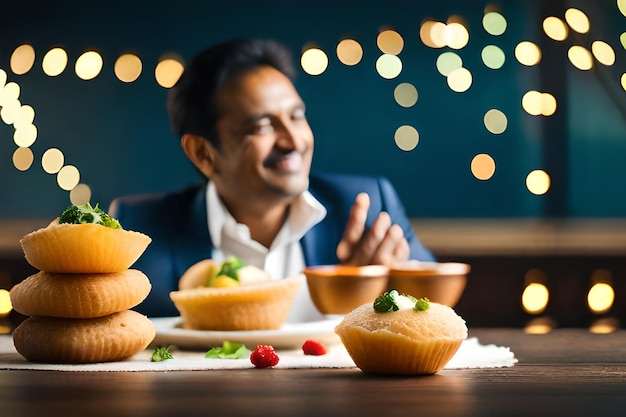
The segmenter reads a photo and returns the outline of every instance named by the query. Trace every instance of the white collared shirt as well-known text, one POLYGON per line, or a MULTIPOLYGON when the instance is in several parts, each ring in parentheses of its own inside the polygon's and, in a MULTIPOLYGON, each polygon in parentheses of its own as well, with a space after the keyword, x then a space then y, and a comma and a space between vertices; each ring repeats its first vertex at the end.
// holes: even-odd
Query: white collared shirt
POLYGON ((300 242, 305 233, 324 218, 327 212, 322 204, 306 191, 292 203, 287 220, 280 230, 269 249, 258 242, 251 239, 249 230, 247 226, 236 222, 221 200, 213 183, 208 181, 206 197, 209 233, 214 247, 212 257, 219 264, 231 256, 235 256, 248 265, 253 265, 265 270, 274 279, 282 279, 288 277, 299 276, 301 283, 299 291, 286 322, 292 323, 318 320, 323 317, 312 304, 304 276, 301 273, 305 266, 305 261, 300 242))

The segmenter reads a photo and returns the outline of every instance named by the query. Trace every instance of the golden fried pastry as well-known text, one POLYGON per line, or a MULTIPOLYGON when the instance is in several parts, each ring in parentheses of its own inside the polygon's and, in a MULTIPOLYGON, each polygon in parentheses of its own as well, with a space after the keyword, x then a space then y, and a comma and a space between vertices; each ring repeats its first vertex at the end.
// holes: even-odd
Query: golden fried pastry
MULTIPOLYGON (((204 259, 194 264, 188 268, 179 280, 179 290, 207 287, 234 286, 241 285, 248 285, 271 280, 271 276, 264 270, 252 265, 245 265, 241 264, 236 266, 236 279, 229 276, 219 275, 222 270, 222 265, 212 259, 204 259)), ((236 262, 231 259, 231 262, 236 262)))
POLYGON ((187 329, 204 330, 261 330, 276 329, 280 327, 286 319, 296 295, 301 281, 296 277, 279 280, 266 281, 253 284, 217 288, 213 287, 195 288, 170 292, 170 297, 183 318, 183 327, 187 329))
POLYGON ((106 273, 119 272, 129 268, 143 253, 151 241, 150 237, 141 233, 120 229, 114 229, 97 224, 59 224, 55 221, 46 227, 27 234, 20 241, 26 259, 32 266, 41 271, 57 273, 106 273))
POLYGON ((137 305, 146 298, 151 289, 150 281, 144 273, 135 269, 129 269, 121 272, 101 274, 62 274, 43 272, 39 272, 16 284, 10 291, 11 304, 16 311, 27 316, 42 316, 72 318, 90 318, 103 316, 129 309, 137 305))
POLYGON ((108 362, 126 359, 138 353, 147 347, 155 337, 155 330, 151 321, 146 317, 132 310, 126 310, 121 312, 102 317, 87 319, 55 318, 45 317, 31 317, 22 322, 13 332, 13 341, 16 349, 23 357, 32 362, 57 363, 85 363, 108 362))
POLYGON ((220 268, 220 264, 211 259, 205 259, 194 264, 186 270, 179 280, 178 286, 179 290, 183 290, 209 286, 209 283, 212 277, 216 276, 220 268))
POLYGON ((346 315, 342 321, 336 326, 335 330, 355 363, 362 371, 370 373, 410 375, 432 374, 441 370, 454 355, 467 335, 467 328, 464 320, 449 307, 428 301, 428 308, 421 310, 414 308, 415 302, 405 303, 396 311, 378 312, 374 309, 372 304, 365 304, 346 315))

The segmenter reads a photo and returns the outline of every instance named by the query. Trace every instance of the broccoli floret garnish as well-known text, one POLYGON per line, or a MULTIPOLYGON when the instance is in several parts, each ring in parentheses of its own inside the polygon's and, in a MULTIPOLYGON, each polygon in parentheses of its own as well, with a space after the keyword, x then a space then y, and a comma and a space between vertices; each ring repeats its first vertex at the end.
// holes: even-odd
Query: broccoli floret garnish
POLYGON ((114 229, 122 229, 122 227, 118 220, 115 219, 98 207, 98 203, 94 208, 88 203, 83 205, 73 205, 68 207, 64 210, 59 218, 59 224, 65 223, 72 224, 82 224, 93 223, 114 229))
POLYGON ((419 311, 424 311, 429 309, 430 307, 430 301, 425 297, 416 300, 414 310, 419 311))
POLYGON ((400 309, 396 302, 395 298, 399 293, 395 290, 391 290, 390 292, 386 292, 380 296, 375 299, 373 306, 374 310, 379 313, 396 311, 400 309))

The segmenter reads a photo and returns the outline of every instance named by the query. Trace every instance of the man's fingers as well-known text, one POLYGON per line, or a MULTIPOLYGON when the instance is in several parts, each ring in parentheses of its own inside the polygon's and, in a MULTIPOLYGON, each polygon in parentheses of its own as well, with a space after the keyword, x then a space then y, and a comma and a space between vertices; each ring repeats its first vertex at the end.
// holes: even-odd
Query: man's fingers
POLYGON ((405 256, 408 258, 410 250, 402 229, 399 225, 392 225, 388 229, 384 238, 380 243, 376 251, 371 258, 371 262, 388 266, 391 266, 395 263, 403 261, 405 256))
POLYGON ((365 193, 360 193, 357 196, 349 214, 348 221, 341 240, 337 247, 336 253, 339 259, 345 262, 352 254, 354 246, 361 240, 365 229, 365 224, 370 203, 369 196, 365 193))
POLYGON ((374 257, 385 238, 391 226, 391 219, 388 213, 384 212, 381 212, 373 224, 371 228, 367 233, 363 235, 359 242, 353 245, 351 256, 349 258, 349 262, 353 264, 364 265, 372 263, 374 257))

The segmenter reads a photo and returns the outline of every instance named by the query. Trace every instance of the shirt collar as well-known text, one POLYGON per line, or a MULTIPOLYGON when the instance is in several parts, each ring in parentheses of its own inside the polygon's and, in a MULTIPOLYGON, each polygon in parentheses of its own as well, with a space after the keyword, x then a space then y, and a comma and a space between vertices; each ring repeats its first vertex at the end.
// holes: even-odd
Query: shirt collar
MULTIPOLYGON (((281 229, 273 245, 287 239, 292 241, 301 239, 311 228, 324 219, 327 213, 326 209, 309 191, 305 191, 292 202, 288 219, 281 229)), ((222 241, 222 230, 227 224, 235 226, 236 222, 221 200, 214 184, 210 180, 207 184, 207 191, 206 195, 207 205, 207 218, 210 236, 215 248, 220 248, 222 241)), ((247 226, 238 224, 237 227, 248 229, 247 226)))

